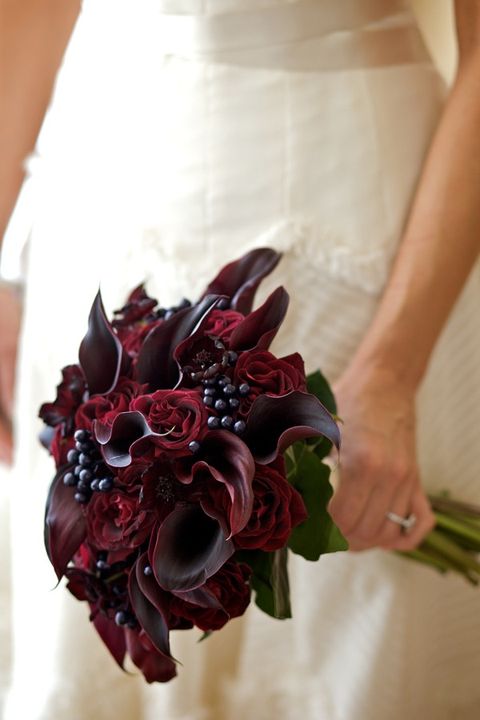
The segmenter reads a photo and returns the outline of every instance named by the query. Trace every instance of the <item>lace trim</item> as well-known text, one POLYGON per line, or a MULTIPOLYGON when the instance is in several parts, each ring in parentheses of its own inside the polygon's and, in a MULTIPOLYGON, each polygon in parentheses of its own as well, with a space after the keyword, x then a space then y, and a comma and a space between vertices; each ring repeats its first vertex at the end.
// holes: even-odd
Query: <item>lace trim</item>
MULTIPOLYGON (((301 220, 287 219, 278 222, 237 249, 236 255, 261 247, 271 247, 293 261, 313 265, 318 269, 319 274, 325 273, 329 276, 369 294, 377 295, 381 292, 388 278, 389 271, 395 248, 393 239, 386 237, 371 249, 360 252, 339 237, 339 232, 301 220)), ((175 243, 169 242, 160 228, 153 227, 142 230, 140 248, 131 249, 129 263, 135 263, 135 258, 141 253, 143 266, 147 257, 151 257, 152 267, 158 266, 159 262, 174 268, 174 273, 177 283, 182 282, 187 286, 201 284, 207 281, 215 270, 214 264, 220 265, 231 260, 233 256, 225 257, 223 253, 216 258, 213 253, 208 253, 196 262, 193 275, 191 266, 185 264, 181 255, 177 254, 175 243)))
POLYGON ((259 236, 248 248, 269 246, 293 258, 315 265, 319 270, 352 286, 357 287, 370 294, 378 294, 386 283, 393 255, 391 239, 387 237, 372 249, 360 252, 339 237, 338 233, 330 229, 300 220, 289 219, 273 226, 259 236))

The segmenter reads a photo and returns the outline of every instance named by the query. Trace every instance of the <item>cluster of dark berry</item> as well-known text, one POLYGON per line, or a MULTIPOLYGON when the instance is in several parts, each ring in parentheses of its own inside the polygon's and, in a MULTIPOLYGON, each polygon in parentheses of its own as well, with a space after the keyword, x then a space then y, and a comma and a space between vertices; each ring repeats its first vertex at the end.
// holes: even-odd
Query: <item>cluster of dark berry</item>
MULTIPOLYGON (((235 418, 241 403, 241 399, 246 397, 250 391, 250 387, 247 383, 243 383, 238 386, 234 385, 230 377, 223 373, 234 366, 238 358, 237 352, 226 349, 221 339, 214 339, 215 351, 221 355, 220 362, 214 360, 211 353, 205 351, 198 353, 195 359, 196 363, 201 369, 196 371, 191 367, 184 368, 183 372, 189 376, 193 382, 201 382, 203 389, 203 402, 211 411, 207 423, 211 430, 223 429, 229 430, 239 435, 243 434, 246 428, 245 421, 235 418)), ((192 453, 198 452, 201 444, 193 440, 188 446, 192 453)))
POLYGON ((202 382, 203 386, 203 401, 206 406, 212 410, 216 411, 216 415, 210 415, 207 422, 209 429, 226 429, 231 430, 237 434, 241 435, 245 429, 245 422, 242 420, 234 420, 242 399, 248 395, 250 391, 250 387, 246 382, 238 386, 233 385, 229 377, 225 375, 220 375, 215 378, 207 379, 202 382))
POLYGON ((115 621, 118 626, 125 626, 134 629, 139 625, 132 610, 128 594, 125 571, 128 567, 128 562, 118 562, 111 565, 107 562, 108 553, 104 551, 97 552, 97 559, 95 564, 97 581, 94 592, 93 600, 101 599, 101 603, 105 610, 111 610, 115 611, 115 621))
POLYGON ((77 430, 74 435, 75 443, 75 449, 71 449, 67 455, 67 461, 74 466, 71 471, 67 472, 63 479, 65 485, 76 489, 74 499, 81 504, 88 503, 94 491, 109 492, 113 486, 113 477, 107 469, 89 433, 85 430, 77 430))

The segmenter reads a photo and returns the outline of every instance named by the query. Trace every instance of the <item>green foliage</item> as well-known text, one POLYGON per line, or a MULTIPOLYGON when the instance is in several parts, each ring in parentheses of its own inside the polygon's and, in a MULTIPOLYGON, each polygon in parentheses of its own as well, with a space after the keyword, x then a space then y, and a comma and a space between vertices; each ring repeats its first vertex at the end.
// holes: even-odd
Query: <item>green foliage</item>
POLYGON ((327 509, 328 503, 333 493, 332 487, 329 481, 330 468, 322 462, 313 448, 302 442, 295 444, 288 456, 287 467, 289 480, 302 496, 308 512, 308 518, 293 530, 290 536, 288 545, 293 552, 301 555, 308 560, 317 561, 322 554, 347 550, 349 545, 331 518, 327 509))
POLYGON ((328 382, 319 370, 318 370, 307 376, 307 386, 308 392, 316 396, 329 411, 331 414, 335 415, 337 410, 335 399, 332 391, 328 382))
POLYGON ((237 553, 237 559, 248 564, 252 569, 251 585, 255 593, 255 601, 258 607, 271 616, 278 619, 291 618, 291 612, 287 563, 288 549, 284 549, 269 553, 261 551, 244 551, 237 553))
MULTIPOLYGON (((242 551, 237 553, 237 559, 248 564, 252 570, 251 583, 257 606, 272 617, 282 619, 291 618, 291 611, 287 563, 289 549, 309 560, 318 560, 321 555, 325 553, 347 550, 349 545, 333 522, 327 510, 328 503, 333 493, 329 480, 330 468, 321 461, 331 450, 331 443, 325 438, 313 438, 308 440, 298 442, 289 448, 285 454, 286 467, 288 480, 302 496, 308 512, 308 518, 293 530, 289 539, 288 547, 271 553, 259 551, 242 551)), ((307 378, 308 391, 317 397, 334 416, 336 409, 335 399, 328 383, 318 370, 307 378)))
MULTIPOLYGON (((310 393, 317 397, 332 415, 336 418, 336 402, 332 391, 328 382, 319 370, 307 376, 307 388, 310 393)), ((332 443, 326 438, 316 438, 306 441, 308 445, 313 445, 316 453, 319 458, 324 458, 329 454, 332 448, 332 443)))

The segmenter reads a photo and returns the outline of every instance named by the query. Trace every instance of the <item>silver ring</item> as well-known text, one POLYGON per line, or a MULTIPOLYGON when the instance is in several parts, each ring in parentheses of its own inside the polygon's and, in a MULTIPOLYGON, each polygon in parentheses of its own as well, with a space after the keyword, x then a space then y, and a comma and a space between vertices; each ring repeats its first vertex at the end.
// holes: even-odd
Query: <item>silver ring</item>
POLYGON ((412 512, 408 517, 403 517, 393 512, 387 512, 386 515, 387 519, 401 526, 402 530, 405 532, 409 532, 413 527, 416 523, 417 519, 415 515, 412 512))

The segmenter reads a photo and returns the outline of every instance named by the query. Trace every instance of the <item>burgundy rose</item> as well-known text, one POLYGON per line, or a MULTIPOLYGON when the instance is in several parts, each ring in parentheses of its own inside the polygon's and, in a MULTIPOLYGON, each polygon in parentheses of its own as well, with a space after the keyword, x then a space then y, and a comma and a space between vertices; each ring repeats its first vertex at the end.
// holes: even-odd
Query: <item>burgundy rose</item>
POLYGON ((127 486, 140 488, 144 481, 144 475, 151 465, 151 461, 144 457, 135 458, 135 462, 124 468, 119 468, 117 472, 117 479, 119 484, 127 486))
POLYGON ((235 368, 234 382, 238 385, 246 383, 250 386, 250 392, 247 398, 242 401, 242 411, 247 412, 257 395, 266 393, 278 396, 283 396, 294 390, 306 391, 306 383, 304 364, 302 357, 297 353, 281 358, 276 358, 270 351, 257 351, 241 353, 235 368))
POLYGON ((148 537, 155 519, 155 515, 140 507, 139 493, 137 489, 120 489, 114 489, 107 493, 98 492, 93 495, 86 509, 87 531, 87 537, 91 544, 103 550, 112 551, 125 551, 126 556, 132 548, 140 546, 148 537))
POLYGON ((172 613, 192 621, 196 626, 205 631, 212 630, 217 630, 224 626, 228 620, 242 615, 249 605, 251 592, 248 581, 251 573, 250 568, 246 565, 230 560, 214 575, 208 579, 202 589, 209 597, 208 601, 209 607, 202 607, 177 596, 173 597, 171 604, 172 613))
POLYGON ((240 323, 245 318, 242 314, 233 310, 221 310, 215 309, 210 314, 204 329, 204 334, 224 339, 224 341, 228 341, 232 332, 240 323))
POLYGON ((80 406, 75 415, 75 423, 77 428, 86 430, 91 432, 93 423, 96 419, 105 425, 111 426, 115 418, 119 413, 128 411, 132 400, 145 392, 145 386, 141 385, 125 377, 121 377, 116 385, 115 390, 106 395, 97 395, 91 398, 80 406))
MULTIPOLYGON (((57 387, 57 397, 53 403, 46 403, 41 406, 39 413, 40 418, 48 425, 54 427, 62 423, 71 424, 75 413, 82 401, 86 388, 85 380, 82 371, 78 365, 69 365, 62 370, 62 382, 57 387)), ((67 432, 71 429, 67 427, 67 432)))
MULTIPOLYGON (((236 547, 240 549, 260 549, 267 552, 279 549, 286 545, 292 529, 307 518, 307 512, 301 495, 290 485, 281 471, 283 463, 277 462, 276 467, 272 465, 256 465, 252 487, 254 495, 253 508, 249 521, 243 529, 237 534, 233 538, 236 547)), ((224 508, 224 513, 227 512, 230 502, 228 495, 221 486, 210 483, 207 490, 208 496, 203 499, 202 504, 206 512, 217 514, 224 508)))
POLYGON ((243 549, 261 549, 265 551, 273 551, 286 546, 291 530, 306 519, 308 514, 301 496, 275 467, 258 465, 253 483, 254 497, 254 504, 251 517, 245 528, 234 538, 236 546, 243 549))
POLYGON ((151 395, 146 395, 139 397, 132 402, 131 409, 141 412, 145 417, 152 431, 163 435, 163 437, 155 437, 154 441, 156 446, 172 454, 172 456, 190 454, 188 447, 190 443, 202 437, 205 432, 208 415, 199 393, 191 390, 159 390, 151 395))

